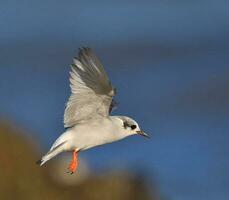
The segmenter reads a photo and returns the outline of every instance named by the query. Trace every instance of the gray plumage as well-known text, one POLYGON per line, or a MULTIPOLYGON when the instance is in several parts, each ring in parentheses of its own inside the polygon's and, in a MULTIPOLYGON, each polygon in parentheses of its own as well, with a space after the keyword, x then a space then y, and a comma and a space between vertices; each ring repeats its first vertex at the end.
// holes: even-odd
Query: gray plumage
POLYGON ((111 109, 117 105, 113 100, 115 94, 115 90, 112 85, 100 61, 99 60, 90 48, 82 48, 79 52, 78 57, 74 58, 70 74, 70 80, 71 94, 66 106, 64 117, 64 127, 67 128, 65 132, 59 136, 52 146, 47 154, 42 157, 38 164, 42 165, 55 156, 64 151, 80 151, 119 140, 131 135, 138 134, 145 136, 148 136, 143 132, 141 131, 137 123, 131 118, 123 116, 110 116, 111 109))
POLYGON ((113 96, 115 95, 115 91, 111 84, 105 71, 100 61, 95 55, 91 49, 87 48, 84 48, 80 50, 78 58, 74 58, 74 64, 72 64, 72 70, 70 73, 70 85, 72 93, 67 104, 64 115, 64 127, 71 127, 78 123, 91 119, 91 118, 104 117, 109 115, 109 110, 113 96))

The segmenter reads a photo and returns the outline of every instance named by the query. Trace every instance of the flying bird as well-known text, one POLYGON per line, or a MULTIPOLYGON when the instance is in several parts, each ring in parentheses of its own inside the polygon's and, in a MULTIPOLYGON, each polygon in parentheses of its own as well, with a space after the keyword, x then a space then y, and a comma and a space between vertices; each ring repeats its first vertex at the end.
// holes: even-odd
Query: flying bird
POLYGON ((75 172, 78 166, 78 156, 79 152, 96 146, 114 142, 135 134, 147 137, 150 137, 140 129, 138 123, 129 117, 125 116, 111 116, 110 113, 116 105, 115 101, 113 99, 116 93, 116 89, 112 85, 104 69, 102 64, 93 51, 89 48, 83 48, 79 50, 78 57, 74 58, 71 66, 70 79, 71 94, 65 108, 64 117, 64 122, 65 132, 59 136, 50 149, 37 163, 41 166, 49 160, 59 154, 66 151, 72 152, 72 159, 67 171, 72 174, 75 172))

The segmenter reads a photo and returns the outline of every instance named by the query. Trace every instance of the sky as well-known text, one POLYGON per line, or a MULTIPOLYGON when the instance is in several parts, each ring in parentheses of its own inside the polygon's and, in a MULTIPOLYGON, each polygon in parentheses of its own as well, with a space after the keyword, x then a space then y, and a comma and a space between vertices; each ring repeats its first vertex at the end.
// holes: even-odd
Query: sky
POLYGON ((32 136, 39 144, 45 153, 56 138, 64 131, 63 124, 63 118, 64 106, 69 96, 70 91, 68 79, 71 61, 81 46, 90 46, 96 51, 118 92, 116 99, 119 103, 118 109, 112 115, 125 115, 133 117, 139 123, 140 127, 152 136, 152 140, 136 137, 132 137, 119 142, 90 150, 82 153, 82 157, 87 159, 93 169, 98 171, 114 167, 131 169, 150 177, 157 183, 161 192, 170 199, 182 200, 197 199, 215 199, 226 200, 229 196, 228 149, 229 78, 229 49, 228 2, 223 0, 193 1, 121 1, 72 1, 60 2, 48 0, 44 1, 0 1, 0 93, 0 118, 8 119, 31 131, 32 136))

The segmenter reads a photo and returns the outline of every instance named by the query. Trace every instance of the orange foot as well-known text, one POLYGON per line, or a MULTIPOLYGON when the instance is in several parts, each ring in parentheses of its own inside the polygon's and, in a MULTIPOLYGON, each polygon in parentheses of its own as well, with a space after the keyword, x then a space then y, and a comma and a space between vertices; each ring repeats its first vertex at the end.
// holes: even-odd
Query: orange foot
POLYGON ((70 164, 68 168, 68 173, 73 174, 76 170, 78 166, 78 155, 76 150, 74 150, 72 155, 72 159, 70 164))

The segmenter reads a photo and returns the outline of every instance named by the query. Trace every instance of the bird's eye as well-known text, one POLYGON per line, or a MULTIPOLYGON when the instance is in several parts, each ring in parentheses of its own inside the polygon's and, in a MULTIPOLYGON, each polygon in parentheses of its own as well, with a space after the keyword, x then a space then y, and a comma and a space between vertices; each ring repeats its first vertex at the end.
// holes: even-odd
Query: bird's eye
POLYGON ((136 127, 136 125, 131 125, 131 129, 134 130, 136 127))

